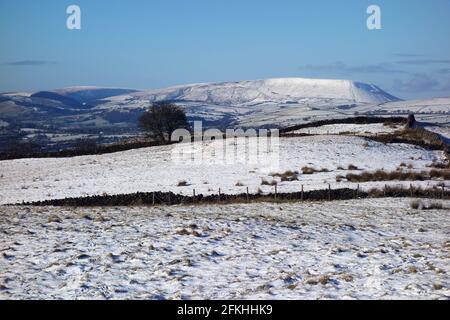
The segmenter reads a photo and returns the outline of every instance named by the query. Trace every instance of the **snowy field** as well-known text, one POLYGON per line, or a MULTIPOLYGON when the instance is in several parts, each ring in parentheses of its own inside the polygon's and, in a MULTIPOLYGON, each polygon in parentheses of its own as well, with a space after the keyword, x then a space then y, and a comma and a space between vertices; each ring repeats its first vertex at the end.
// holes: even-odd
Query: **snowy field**
POLYGON ((348 133, 362 135, 366 135, 383 134, 392 133, 405 127, 401 125, 386 126, 382 123, 377 123, 373 124, 336 124, 326 125, 315 127, 299 129, 288 133, 301 134, 341 134, 348 133))
POLYGON ((337 202, 276 204, 262 203, 219 206, 176 207, 59 208, 0 207, 0 271, 0 299, 231 299, 400 299, 450 299, 450 267, 448 261, 450 246, 450 210, 413 210, 406 199, 367 199, 337 202))
MULTIPOLYGON (((281 138, 279 145, 279 166, 275 165, 276 160, 268 162, 275 167, 266 167, 266 163, 254 163, 249 161, 224 163, 216 149, 221 141, 211 142, 202 147, 195 148, 192 153, 204 160, 199 163, 173 161, 172 154, 174 146, 165 146, 139 149, 110 154, 54 159, 25 159, 0 162, 0 204, 12 204, 25 202, 95 195, 160 191, 188 195, 192 195, 195 188, 197 194, 217 194, 220 187, 223 194, 234 194, 246 192, 247 186, 250 193, 257 193, 259 188, 264 193, 274 192, 274 186, 262 184, 263 179, 270 183, 274 181, 278 182, 278 192, 298 192, 303 184, 306 191, 328 188, 329 183, 333 188, 356 187, 356 185, 346 181, 336 182, 336 176, 351 173, 359 173, 363 170, 385 169, 389 171, 395 170, 403 163, 411 166, 411 170, 431 170, 426 166, 444 159, 444 152, 427 150, 412 145, 402 144, 383 144, 359 137, 349 136, 319 136, 288 138, 281 138), (288 170, 299 172, 298 180, 281 182, 279 177, 271 176, 275 173, 283 173, 288 170), (301 174, 304 166, 324 171, 311 174, 301 174), (348 170, 349 165, 356 165, 358 170, 348 170)), ((361 188, 366 189, 384 186, 385 182, 370 182, 361 184, 361 188)), ((415 186, 429 187, 443 181, 423 181, 414 183, 415 186)), ((271 159, 277 151, 273 149, 262 155, 263 160, 271 159)), ((409 187, 410 182, 392 181, 386 184, 404 185, 409 187)), ((230 150, 234 150, 234 140, 224 140, 230 150)))
MULTIPOLYGON (((367 136, 367 137, 384 134, 391 134, 397 131, 404 129, 404 125, 400 124, 387 126, 382 123, 377 123, 373 124, 334 124, 305 128, 288 132, 290 134, 309 134, 313 135, 346 134, 354 134, 360 136, 367 136)), ((446 125, 438 125, 425 123, 423 126, 426 130, 437 133, 447 140, 450 140, 450 126, 446 125)))
MULTIPOLYGON (((404 112, 410 112, 420 114, 434 114, 439 113, 443 116, 449 114, 450 110, 450 97, 446 97, 442 98, 437 98, 417 100, 396 101, 383 103, 378 105, 377 107, 372 107, 371 110, 372 112, 377 111, 385 111, 393 113, 404 112)), ((360 108, 362 109, 357 111, 364 111, 363 107, 360 108)))

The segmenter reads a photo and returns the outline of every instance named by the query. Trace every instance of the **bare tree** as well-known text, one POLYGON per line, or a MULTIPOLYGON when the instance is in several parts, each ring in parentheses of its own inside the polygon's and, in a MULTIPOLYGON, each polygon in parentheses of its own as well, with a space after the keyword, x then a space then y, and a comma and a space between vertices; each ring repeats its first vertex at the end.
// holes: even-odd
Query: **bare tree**
POLYGON ((149 136, 155 140, 165 144, 169 142, 171 135, 175 129, 190 129, 190 126, 187 120, 186 114, 182 108, 174 104, 166 102, 160 102, 162 103, 153 104, 139 119, 139 127, 143 130, 147 132, 149 136))

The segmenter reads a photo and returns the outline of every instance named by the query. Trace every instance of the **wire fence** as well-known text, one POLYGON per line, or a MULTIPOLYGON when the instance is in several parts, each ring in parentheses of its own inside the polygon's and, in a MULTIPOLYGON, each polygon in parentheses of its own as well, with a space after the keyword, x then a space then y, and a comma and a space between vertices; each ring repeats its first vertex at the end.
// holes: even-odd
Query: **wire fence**
POLYGON ((450 191, 443 185, 425 189, 419 186, 415 186, 411 183, 408 188, 403 185, 385 185, 380 189, 363 190, 358 183, 355 188, 345 188, 333 189, 330 183, 326 188, 319 190, 315 190, 305 191, 303 184, 298 192, 279 192, 278 186, 274 185, 271 193, 250 193, 248 186, 245 192, 234 194, 226 194, 219 188, 216 193, 206 195, 198 194, 194 188, 191 195, 184 195, 171 192, 153 192, 111 195, 104 195, 85 197, 58 199, 27 203, 22 203, 19 205, 42 206, 138 206, 142 205, 149 206, 165 205, 229 203, 248 203, 260 201, 328 201, 370 198, 399 197, 444 199, 450 199, 450 191))

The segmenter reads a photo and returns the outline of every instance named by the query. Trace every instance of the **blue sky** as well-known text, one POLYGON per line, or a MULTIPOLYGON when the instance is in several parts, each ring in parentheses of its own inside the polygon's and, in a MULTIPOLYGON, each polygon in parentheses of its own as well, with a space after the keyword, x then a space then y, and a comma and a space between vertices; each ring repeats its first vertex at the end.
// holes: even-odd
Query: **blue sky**
POLYGON ((384 1, 348 0, 344 1, 326 0, 305 1, 207 0, 70 0, 0 0, 0 91, 39 90, 78 85, 88 85, 136 88, 155 88, 194 82, 229 81, 279 77, 304 77, 350 79, 377 84, 387 91, 402 98, 416 98, 450 96, 450 0, 392 0, 384 1), (68 30, 66 26, 66 8, 72 4, 80 5, 82 13, 82 30, 68 30), (380 5, 382 14, 382 30, 369 31, 366 26, 367 7, 372 4, 380 5))

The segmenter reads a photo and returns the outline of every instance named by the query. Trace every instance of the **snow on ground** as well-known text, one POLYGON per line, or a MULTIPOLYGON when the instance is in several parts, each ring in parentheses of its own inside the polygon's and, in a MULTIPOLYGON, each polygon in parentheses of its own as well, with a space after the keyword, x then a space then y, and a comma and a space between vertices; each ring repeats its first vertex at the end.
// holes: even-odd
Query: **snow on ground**
MULTIPOLYGON (((52 159, 25 159, 5 161, 0 161, 0 204, 8 204, 71 197, 94 195, 160 191, 192 195, 195 188, 197 194, 217 194, 220 187, 223 194, 235 194, 245 192, 248 186, 250 193, 256 193, 260 189, 264 192, 274 192, 274 186, 261 185, 262 179, 279 181, 278 192, 298 192, 303 184, 305 191, 328 188, 328 182, 333 188, 350 187, 355 189, 356 185, 348 182, 336 182, 336 175, 345 175, 350 172, 357 173, 362 171, 347 171, 349 164, 357 166, 361 170, 374 170, 383 168, 390 171, 397 169, 400 164, 412 165, 414 170, 425 170, 434 161, 440 161, 445 158, 443 152, 426 150, 412 145, 402 144, 383 144, 360 137, 328 135, 290 138, 280 138, 279 149, 279 166, 275 169, 264 165, 276 165, 275 149, 263 154, 260 160, 269 162, 257 163, 243 160, 241 152, 245 154, 241 149, 235 150, 235 142, 231 139, 224 140, 227 147, 241 156, 240 162, 223 163, 217 148, 222 141, 211 142, 200 148, 198 144, 192 155, 204 160, 198 163, 188 160, 181 162, 173 160, 172 151, 179 146, 166 146, 138 149, 111 154, 52 159), (330 170, 309 175, 300 174, 298 181, 280 182, 280 178, 273 178, 271 174, 284 172, 288 170, 301 172, 304 166, 330 170), (188 186, 178 186, 180 181, 186 181, 188 186)), ((372 182, 361 184, 362 189, 384 186, 385 182, 372 182)), ((439 183, 439 181, 414 182, 415 186, 427 187, 439 183)), ((394 181, 386 184, 398 184, 402 182, 394 181)), ((403 182, 407 187, 411 182, 403 182)))
POLYGON ((383 123, 377 123, 373 124, 336 124, 326 125, 315 127, 299 129, 288 133, 301 134, 338 134, 349 133, 361 135, 367 134, 371 135, 376 134, 381 134, 392 133, 402 128, 402 125, 392 126, 394 127, 384 125, 383 123))
POLYGON ((381 117, 402 116, 406 117, 410 112, 415 114, 416 120, 431 123, 438 123, 449 127, 450 120, 450 98, 442 98, 407 101, 389 102, 377 104, 358 103, 354 104, 350 102, 337 99, 313 98, 307 98, 294 104, 288 104, 266 105, 262 108, 255 108, 250 112, 237 115, 238 124, 250 127, 255 126, 276 124, 283 127, 323 120, 347 118, 357 116, 374 116, 381 117))
POLYGON ((448 114, 450 111, 450 97, 445 97, 443 98, 437 98, 417 100, 398 101, 388 102, 387 103, 378 105, 377 107, 371 108, 371 111, 379 111, 381 110, 393 113, 400 112, 409 112, 426 114, 427 113, 437 113, 448 114))
POLYGON ((450 218, 448 210, 412 210, 407 199, 366 199, 349 201, 314 203, 262 203, 219 206, 176 207, 58 208, 0 207, 0 299, 251 299, 449 299, 450 287, 448 256, 450 245, 450 218))

